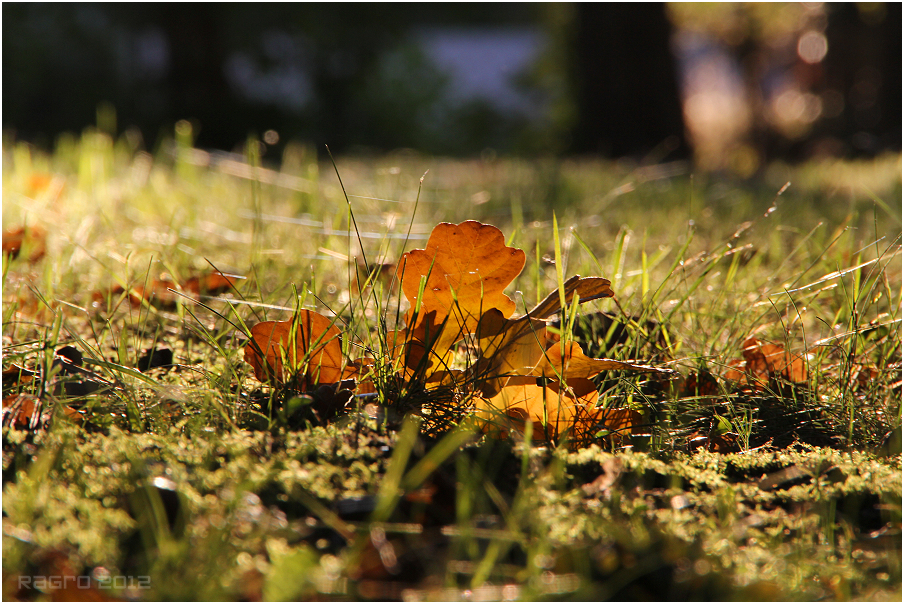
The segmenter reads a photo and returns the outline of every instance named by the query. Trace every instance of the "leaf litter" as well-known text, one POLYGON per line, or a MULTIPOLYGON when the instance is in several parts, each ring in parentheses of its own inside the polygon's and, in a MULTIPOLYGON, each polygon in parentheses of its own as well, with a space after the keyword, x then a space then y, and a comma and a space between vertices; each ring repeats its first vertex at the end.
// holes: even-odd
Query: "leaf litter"
MULTIPOLYGON (((561 311, 561 299, 578 304, 614 295, 606 278, 574 276, 564 283, 562 292, 554 292, 525 314, 514 318, 516 304, 504 291, 523 269, 526 256, 522 250, 506 246, 502 232, 492 225, 467 220, 461 224, 441 223, 433 230, 424 249, 411 250, 402 256, 397 270, 402 292, 411 304, 404 317, 405 328, 389 332, 386 337, 397 380, 422 380, 428 389, 432 383, 450 386, 449 407, 470 401, 482 430, 506 433, 512 429, 523 431, 526 420, 536 424, 535 439, 544 441, 570 438, 573 443, 590 443, 597 432, 618 433, 640 423, 640 414, 630 409, 599 409, 597 388, 589 379, 609 370, 668 373, 666 369, 624 361, 586 357, 577 341, 562 342, 546 329, 549 317, 561 311), (479 351, 476 361, 461 371, 451 368, 458 343, 476 340, 479 351)), ((317 386, 335 384, 358 373, 342 356, 341 333, 332 320, 309 310, 299 310, 290 321, 259 323, 251 327, 251 340, 245 347, 245 358, 259 381, 277 385, 293 381, 301 391, 310 391, 317 386)))

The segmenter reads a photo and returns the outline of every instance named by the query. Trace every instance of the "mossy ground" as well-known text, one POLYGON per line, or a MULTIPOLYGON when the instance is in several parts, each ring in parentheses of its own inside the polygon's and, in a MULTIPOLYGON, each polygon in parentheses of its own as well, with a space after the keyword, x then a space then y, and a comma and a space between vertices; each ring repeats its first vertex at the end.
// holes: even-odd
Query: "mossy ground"
MULTIPOLYGON (((206 600, 246 598, 459 599, 480 589, 491 597, 594 599, 895 599, 900 589, 901 460, 822 448, 730 454, 701 451, 691 454, 610 453, 595 446, 576 452, 528 449, 503 441, 467 445, 433 470, 423 483, 407 491, 384 522, 371 523, 399 434, 378 429, 371 419, 358 419, 275 436, 268 432, 129 434, 115 429, 106 434, 86 434, 78 427, 62 427, 33 440, 17 430, 7 433, 7 447, 18 455, 6 472, 4 557, 6 594, 28 599, 43 597, 39 591, 17 589, 17 576, 60 573, 54 553, 65 557, 76 576, 98 575, 98 566, 116 575, 151 578, 149 590, 118 591, 119 595, 148 599, 193 598, 206 600)), ((407 472, 438 443, 417 438, 407 472)))

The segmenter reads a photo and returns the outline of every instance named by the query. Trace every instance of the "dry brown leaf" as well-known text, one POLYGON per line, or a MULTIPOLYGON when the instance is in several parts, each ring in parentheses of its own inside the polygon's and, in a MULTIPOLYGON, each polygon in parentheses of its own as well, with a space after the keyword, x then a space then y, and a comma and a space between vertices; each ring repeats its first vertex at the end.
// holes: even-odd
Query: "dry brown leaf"
POLYGON ((723 375, 726 379, 743 383, 756 388, 763 388, 771 379, 782 378, 793 383, 806 383, 808 379, 807 363, 803 357, 786 351, 782 345, 763 342, 751 336, 743 342, 742 347, 743 361, 735 360, 729 362, 730 369, 723 375))
POLYGON ((769 367, 770 372, 774 375, 780 375, 789 381, 797 383, 804 383, 808 381, 807 366, 805 359, 802 356, 793 354, 785 350, 783 346, 777 344, 763 343, 760 346, 761 351, 769 367))
MULTIPOLYGON (((576 293, 578 298, 578 302, 582 304, 589 301, 606 297, 611 297, 615 294, 611 289, 609 280, 599 277, 582 277, 575 275, 568 279, 563 285, 566 303, 571 303, 576 293)), ((561 299, 557 290, 551 293, 524 316, 518 319, 525 319, 529 317, 535 319, 544 319, 561 310, 561 299)))
MULTIPOLYGON (((455 342, 476 331, 481 352, 475 372, 488 380, 481 387, 487 397, 498 393, 508 375, 528 373, 538 362, 551 339, 542 320, 561 309, 559 292, 555 291, 525 315, 508 320, 515 308, 514 302, 502 292, 524 266, 523 251, 505 246, 503 235, 497 228, 473 221, 467 221, 457 225, 442 223, 435 228, 424 250, 414 250, 404 255, 399 268, 403 291, 409 300, 415 303, 422 276, 427 278, 417 317, 411 309, 406 317, 409 329, 391 333, 391 348, 395 359, 404 358, 405 371, 410 378, 417 368, 426 368, 425 375, 448 368, 455 342)), ((575 275, 564 284, 566 299, 583 302, 613 295, 608 280, 598 277, 582 278, 575 275)))
MULTIPOLYGON (((478 374, 487 378, 483 391, 485 395, 491 396, 497 393, 502 386, 506 375, 531 373, 526 368, 533 368, 540 361, 546 348, 558 338, 547 331, 545 319, 561 309, 561 299, 555 290, 526 314, 512 319, 506 319, 499 311, 488 311, 481 319, 476 333, 482 357, 478 363, 478 374)), ((613 295, 609 280, 602 278, 573 276, 563 284, 567 300, 572 301, 576 295, 579 303, 613 295)))
POLYGON ((666 371, 655 367, 608 359, 586 357, 577 341, 566 344, 558 342, 551 346, 539 360, 530 375, 552 378, 561 377, 567 380, 574 378, 590 378, 606 370, 624 370, 665 373, 666 371))
POLYGON ((482 316, 477 328, 476 337, 480 353, 476 366, 477 375, 481 377, 481 390, 485 396, 492 396, 499 392, 510 375, 528 375, 543 355, 544 350, 550 344, 550 335, 547 331, 545 321, 532 319, 527 316, 514 320, 504 318, 498 309, 493 309, 482 316))
POLYGON ((245 360, 252 366, 258 381, 280 384, 297 377, 301 380, 300 386, 307 390, 316 385, 338 383, 343 377, 342 364, 341 333, 331 320, 312 311, 300 310, 292 321, 268 321, 256 324, 251 329, 252 340, 245 347, 245 360))
MULTIPOLYGON (((3 425, 13 427, 17 429, 34 431, 43 428, 50 422, 53 412, 52 404, 45 406, 41 399, 29 394, 19 394, 5 397, 2 402, 3 425)), ((64 417, 72 421, 81 422, 84 418, 79 412, 68 406, 62 406, 61 411, 64 417)))
POLYGON ((576 437, 584 436, 587 422, 592 420, 598 395, 595 386, 588 380, 574 380, 571 390, 560 387, 558 383, 546 383, 531 376, 513 376, 507 380, 505 385, 498 394, 487 400, 482 410, 482 416, 497 424, 501 420, 501 428, 514 427, 520 430, 524 430, 524 424, 529 420, 534 423, 534 440, 545 440, 558 437, 569 431, 576 437), (501 418, 495 418, 499 413, 503 414, 501 418))
POLYGON ((187 292, 195 294, 215 296, 232 290, 236 284, 236 277, 232 275, 228 275, 216 271, 212 271, 201 275, 192 277, 186 280, 182 285, 182 289, 187 292))
POLYGON ((724 372, 723 376, 727 381, 741 382, 745 381, 745 362, 739 359, 734 359, 728 362, 728 369, 724 372))
POLYGON ((435 311, 431 311, 420 324, 410 329, 403 329, 387 332, 387 348, 399 371, 409 378, 419 375, 427 379, 433 371, 441 371, 447 368, 454 354, 453 346, 461 337, 459 331, 434 324, 435 311))
MULTIPOLYGON (((181 296, 177 293, 180 289, 185 293, 195 295, 217 295, 229 291, 236 286, 237 276, 212 271, 185 280, 180 287, 168 274, 163 274, 159 278, 132 286, 127 293, 127 297, 131 305, 140 306, 145 299, 150 305, 163 309, 176 309, 178 299, 189 304, 194 302, 190 297, 181 296)), ((94 292, 93 299, 97 304, 109 300, 114 301, 125 293, 126 289, 117 284, 107 292, 102 291, 94 292)))
POLYGON ((466 371, 455 369, 437 371, 431 374, 424 382, 424 387, 428 390, 446 389, 446 391, 460 391, 465 383, 466 371))
POLYGON ((642 422, 642 414, 636 410, 625 408, 600 410, 600 417, 606 429, 614 433, 622 434, 635 433, 642 422))

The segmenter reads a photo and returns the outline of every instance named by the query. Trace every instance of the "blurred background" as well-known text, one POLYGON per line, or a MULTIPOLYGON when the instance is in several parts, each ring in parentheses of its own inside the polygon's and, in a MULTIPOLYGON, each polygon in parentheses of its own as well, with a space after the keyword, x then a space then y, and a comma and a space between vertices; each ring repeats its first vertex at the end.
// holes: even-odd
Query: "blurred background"
POLYGON ((408 149, 429 154, 456 156, 483 155, 632 157, 649 163, 691 158, 698 168, 753 177, 771 160, 798 161, 823 157, 868 157, 902 148, 901 3, 622 3, 340 4, 296 3, 258 4, 170 3, 53 4, 3 3, 3 135, 50 148, 60 133, 96 126, 132 136, 151 151, 170 138, 178 120, 189 120, 198 147, 235 150, 252 135, 265 141, 266 159, 276 160, 289 140, 348 154, 408 149))

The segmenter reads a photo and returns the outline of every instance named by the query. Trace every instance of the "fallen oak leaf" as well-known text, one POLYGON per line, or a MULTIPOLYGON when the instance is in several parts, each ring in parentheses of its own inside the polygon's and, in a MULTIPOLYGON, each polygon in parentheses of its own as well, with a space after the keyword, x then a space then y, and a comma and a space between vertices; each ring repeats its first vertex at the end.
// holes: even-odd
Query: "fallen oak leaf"
POLYGON ((394 331, 387 332, 387 348, 398 369, 409 378, 419 375, 426 378, 433 372, 447 368, 454 354, 453 346, 462 336, 459 330, 446 329, 446 324, 435 324, 436 311, 430 311, 421 322, 415 321, 416 325, 394 331))
POLYGON ((244 349, 245 361, 251 365, 258 380, 264 383, 282 384, 297 377, 301 380, 300 385, 307 390, 316 385, 337 383, 343 378, 343 362, 341 346, 341 333, 332 320, 317 313, 302 309, 289 321, 268 321, 255 324, 251 329, 251 339, 244 349))
POLYGON ((602 427, 612 433, 622 433, 640 424, 641 414, 631 409, 601 409, 596 406, 599 395, 593 382, 584 378, 576 378, 570 381, 568 387, 563 387, 559 382, 531 376, 513 376, 507 380, 505 386, 494 397, 478 399, 476 416, 481 421, 484 431, 496 429, 505 432, 515 429, 523 432, 527 421, 534 422, 534 440, 548 440, 568 436, 574 444, 593 440, 602 427))
MULTIPOLYGON (((423 250, 413 250, 405 253, 399 263, 398 274, 404 295, 413 304, 419 302, 420 308, 425 314, 435 311, 434 324, 446 324, 448 329, 456 329, 463 334, 473 331, 481 315, 491 309, 498 309, 506 318, 515 311, 515 302, 502 292, 522 270, 526 260, 523 250, 506 246, 502 232, 494 226, 470 220, 459 224, 441 223, 434 228, 423 250), (418 301, 422 275, 427 280, 418 301), (447 321, 447 316, 452 316, 455 320, 447 321)), ((413 308, 407 315, 407 323, 416 327, 424 320, 423 316, 415 316, 413 308)))
POLYGON ((206 295, 215 296, 229 291, 235 288, 237 279, 244 278, 237 275, 226 274, 219 271, 211 271, 198 276, 189 277, 182 285, 182 289, 187 292, 199 295, 206 295))
POLYGON ((759 341, 756 337, 751 337, 742 342, 742 353, 744 360, 734 360, 729 362, 729 368, 724 375, 725 379, 748 385, 756 389, 761 389, 773 379, 782 378, 793 383, 806 383, 808 379, 807 365, 804 357, 790 353, 782 345, 759 341))
POLYGON ((608 408, 599 410, 601 420, 606 430, 614 434, 637 433, 638 429, 642 422, 642 414, 634 409, 626 408, 608 408))
POLYGON ((480 388, 485 396, 493 396, 503 387, 509 376, 529 374, 536 365, 549 343, 550 335, 547 331, 545 321, 531 318, 526 315, 516 320, 506 319, 498 309, 493 309, 482 316, 476 332, 476 339, 481 354, 474 367, 474 373, 479 378, 480 388))
MULTIPOLYGON (((613 297, 614 293, 611 289, 611 282, 607 279, 599 277, 582 277, 575 275, 568 279, 563 285, 565 301, 571 301, 577 293, 579 304, 606 297, 613 297)), ((524 319, 528 317, 536 319, 544 319, 561 310, 561 298, 558 291, 554 291, 525 315, 517 319, 524 319)))
MULTIPOLYGON (((392 332, 392 357, 398 359, 404 355, 404 371, 410 377, 422 368, 425 375, 448 368, 453 346, 468 334, 477 331, 482 355, 476 366, 476 374, 490 379, 483 391, 488 396, 499 391, 506 375, 525 372, 518 368, 535 366, 546 347, 545 319, 562 308, 558 290, 552 293, 525 315, 509 320, 515 308, 514 302, 501 291, 520 273, 524 263, 524 251, 505 246, 503 234, 495 227, 474 221, 467 221, 457 225, 442 223, 435 228, 424 250, 413 250, 403 255, 398 271, 406 297, 416 305, 406 315, 408 329, 392 332)), ((576 299, 580 303, 613 295, 609 281, 603 278, 574 276, 563 284, 566 300, 576 299)))
POLYGON ((593 413, 599 396, 594 384, 588 380, 576 380, 570 389, 561 388, 560 384, 537 379, 531 376, 512 376, 494 397, 478 400, 478 416, 489 425, 506 432, 514 428, 523 432, 527 420, 534 423, 534 440, 547 440, 558 437, 570 430, 574 436, 582 436, 586 428, 586 421, 593 413))
POLYGON ((425 388, 432 389, 444 387, 447 388, 453 388, 462 385, 465 374, 464 370, 453 369, 437 371, 431 374, 425 381, 425 388))
POLYGON ((805 359, 801 355, 796 355, 786 351, 784 347, 778 344, 764 343, 760 343, 760 350, 765 359, 770 371, 771 375, 779 375, 789 381, 797 383, 804 383, 808 381, 807 368, 805 359))
MULTIPOLYGON (((498 310, 490 310, 482 316, 477 329, 477 338, 481 353, 476 372, 485 379, 482 388, 484 395, 491 396, 500 391, 506 375, 530 373, 543 356, 545 350, 556 338, 548 331, 545 319, 561 309, 561 299, 556 290, 524 315, 507 320, 498 310)), ((613 296, 609 280, 599 277, 581 277, 576 275, 567 280, 563 287, 566 293, 566 301, 577 298, 578 304, 601 298, 613 296)))

